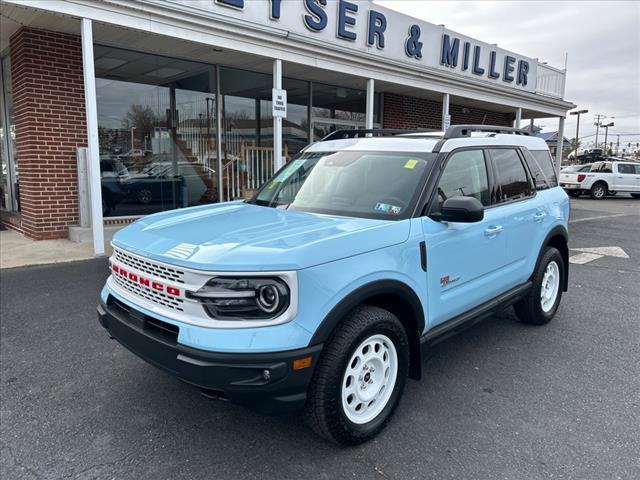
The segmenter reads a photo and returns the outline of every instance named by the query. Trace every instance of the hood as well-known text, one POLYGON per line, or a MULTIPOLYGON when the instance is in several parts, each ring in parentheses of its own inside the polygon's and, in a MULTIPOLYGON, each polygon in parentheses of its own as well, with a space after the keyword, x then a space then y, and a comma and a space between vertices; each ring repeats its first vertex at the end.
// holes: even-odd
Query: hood
POLYGON ((333 216, 271 208, 240 202, 230 202, 159 213, 143 218, 123 229, 114 236, 113 244, 134 253, 164 262, 198 270, 242 271, 297 270, 401 243, 409 237, 410 221, 395 221, 333 216))

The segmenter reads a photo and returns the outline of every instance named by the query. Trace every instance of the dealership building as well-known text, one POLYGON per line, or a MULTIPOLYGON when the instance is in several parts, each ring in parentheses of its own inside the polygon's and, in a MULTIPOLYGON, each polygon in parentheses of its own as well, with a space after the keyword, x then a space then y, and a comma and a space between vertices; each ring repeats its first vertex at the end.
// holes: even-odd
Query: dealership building
POLYGON ((308 144, 335 130, 357 128, 442 129, 452 124, 484 124, 525 127, 538 118, 557 117, 559 137, 563 135, 564 119, 572 104, 564 99, 566 72, 530 58, 363 0, 3 0, 0 6, 0 59, 1 63, 0 120, 2 167, 0 194, 3 224, 34 239, 93 238, 99 254, 103 230, 118 227, 149 213, 249 196, 275 170, 308 144))

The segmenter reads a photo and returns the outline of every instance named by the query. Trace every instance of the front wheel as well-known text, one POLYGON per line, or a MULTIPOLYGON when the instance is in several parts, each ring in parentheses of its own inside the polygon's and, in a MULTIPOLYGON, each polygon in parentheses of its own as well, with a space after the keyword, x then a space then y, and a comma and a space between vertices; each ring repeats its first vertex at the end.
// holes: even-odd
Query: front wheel
POLYGON ((565 272, 565 268, 562 256, 556 248, 547 246, 534 273, 532 287, 525 297, 514 305, 515 313, 522 322, 539 325, 548 323, 555 315, 561 299, 565 272))
POLYGON ((350 312, 338 326, 326 344, 310 385, 305 410, 305 418, 309 426, 318 434, 335 443, 353 445, 369 440, 382 430, 393 414, 402 395, 408 372, 409 358, 408 340, 404 327, 394 315, 381 308, 363 305, 350 312))

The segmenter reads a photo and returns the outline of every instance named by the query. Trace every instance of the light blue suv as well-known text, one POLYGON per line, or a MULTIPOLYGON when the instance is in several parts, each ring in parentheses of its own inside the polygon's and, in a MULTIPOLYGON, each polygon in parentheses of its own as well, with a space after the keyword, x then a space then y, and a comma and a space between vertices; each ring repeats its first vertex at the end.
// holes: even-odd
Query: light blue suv
POLYGON ((557 184, 553 162, 544 141, 505 127, 453 126, 444 134, 370 130, 339 131, 305 149, 262 187, 252 199, 165 212, 142 218, 114 236, 111 274, 103 290, 98 310, 100 322, 113 338, 150 363, 201 389, 206 395, 238 402, 270 413, 303 409, 307 422, 319 434, 338 443, 355 444, 371 438, 383 428, 398 405, 407 377, 421 378, 421 359, 431 344, 511 304, 522 321, 541 325, 551 320, 567 287, 569 198, 557 184))

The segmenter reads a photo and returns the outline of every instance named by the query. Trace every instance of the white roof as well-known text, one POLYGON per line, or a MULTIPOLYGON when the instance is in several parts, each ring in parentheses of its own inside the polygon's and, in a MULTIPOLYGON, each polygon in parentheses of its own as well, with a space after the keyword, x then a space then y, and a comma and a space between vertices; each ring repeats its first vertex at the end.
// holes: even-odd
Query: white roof
MULTIPOLYGON (((443 133, 434 132, 380 137, 372 137, 341 139, 314 143, 305 151, 310 152, 331 152, 339 150, 362 151, 425 152, 432 152, 434 147, 442 139, 443 133)), ((453 138, 446 141, 440 150, 442 152, 448 152, 460 147, 477 146, 521 146, 531 150, 549 150, 546 142, 540 138, 523 135, 501 134, 474 134, 470 137, 453 138)))
POLYGON ((438 141, 438 138, 409 138, 401 136, 394 136, 390 137, 371 137, 334 140, 314 143, 305 152, 331 152, 339 150, 358 151, 379 151, 402 152, 431 152, 438 141))

